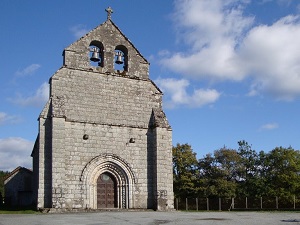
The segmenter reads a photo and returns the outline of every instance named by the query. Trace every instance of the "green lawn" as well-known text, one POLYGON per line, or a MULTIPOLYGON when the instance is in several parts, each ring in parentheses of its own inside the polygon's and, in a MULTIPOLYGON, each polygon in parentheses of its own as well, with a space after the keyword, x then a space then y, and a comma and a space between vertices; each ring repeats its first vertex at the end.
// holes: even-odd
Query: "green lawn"
POLYGON ((5 207, 1 207, 0 210, 0 214, 32 214, 39 213, 39 212, 31 208, 19 208, 5 207))

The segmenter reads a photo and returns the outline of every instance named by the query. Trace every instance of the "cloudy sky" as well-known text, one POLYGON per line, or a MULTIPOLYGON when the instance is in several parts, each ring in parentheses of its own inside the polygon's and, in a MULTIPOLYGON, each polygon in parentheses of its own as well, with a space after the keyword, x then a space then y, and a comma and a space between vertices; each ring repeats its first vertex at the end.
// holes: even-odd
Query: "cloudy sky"
POLYGON ((164 92, 164 108, 173 129, 173 143, 189 143, 199 158, 224 146, 236 149, 238 140, 246 140, 256 150, 269 151, 278 146, 300 149, 299 134, 300 60, 300 1, 296 0, 138 0, 123 1, 109 0, 104 1, 56 0, 42 2, 38 1, 2 0, 0 4, 0 137, 0 170, 11 170, 19 166, 31 167, 31 151, 38 132, 38 117, 48 97, 49 88, 48 80, 62 65, 62 53, 63 49, 106 20, 105 8, 109 6, 113 8, 112 20, 150 62, 150 77, 164 92))

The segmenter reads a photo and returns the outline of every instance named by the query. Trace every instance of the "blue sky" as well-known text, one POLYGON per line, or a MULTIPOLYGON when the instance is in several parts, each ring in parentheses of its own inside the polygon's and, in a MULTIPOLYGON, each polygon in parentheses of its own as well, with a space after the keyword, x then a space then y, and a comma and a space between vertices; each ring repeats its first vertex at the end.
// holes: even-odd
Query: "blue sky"
POLYGON ((48 97, 48 80, 62 65, 62 50, 107 19, 105 9, 110 5, 113 9, 112 20, 150 62, 150 77, 164 92, 164 110, 173 129, 173 143, 190 144, 199 158, 224 146, 236 149, 238 140, 246 140, 256 150, 269 151, 278 146, 300 148, 299 135, 300 59, 300 1, 296 0, 141 0, 120 1, 114 0, 99 1, 63 0, 42 1, 1 0, 0 6, 0 170, 11 170, 18 166, 31 167, 31 152, 38 130, 38 117, 48 97))

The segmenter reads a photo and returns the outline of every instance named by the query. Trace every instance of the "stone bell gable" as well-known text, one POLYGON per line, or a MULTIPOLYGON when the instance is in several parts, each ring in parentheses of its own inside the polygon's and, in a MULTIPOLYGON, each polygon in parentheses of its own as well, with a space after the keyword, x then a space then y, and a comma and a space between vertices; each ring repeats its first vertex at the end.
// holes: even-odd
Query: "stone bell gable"
POLYGON ((162 92, 149 78, 149 63, 111 20, 109 12, 108 20, 65 49, 63 55, 63 65, 50 79, 50 98, 39 117, 39 134, 33 152, 34 175, 38 180, 36 184, 37 207, 65 210, 74 209, 129 208, 150 208, 158 210, 173 209, 172 139, 172 130, 162 109, 162 92))
POLYGON ((64 65, 70 68, 80 68, 108 74, 117 74, 139 79, 149 79, 149 63, 140 53, 129 40, 112 21, 109 19, 88 33, 83 37, 65 49, 63 53, 64 59, 64 65), (96 48, 99 54, 100 60, 97 67, 91 67, 89 53, 92 48, 96 48), (115 52, 122 52, 124 61, 124 64, 119 68, 115 67, 115 52))

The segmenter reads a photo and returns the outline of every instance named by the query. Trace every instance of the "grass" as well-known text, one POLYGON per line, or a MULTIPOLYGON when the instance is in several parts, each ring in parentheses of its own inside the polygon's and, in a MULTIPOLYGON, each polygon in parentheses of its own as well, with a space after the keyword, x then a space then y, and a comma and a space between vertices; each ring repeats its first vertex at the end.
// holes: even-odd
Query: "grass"
POLYGON ((0 214, 33 214, 40 213, 31 207, 25 207, 27 208, 21 207, 7 207, 4 206, 0 207, 0 214))

